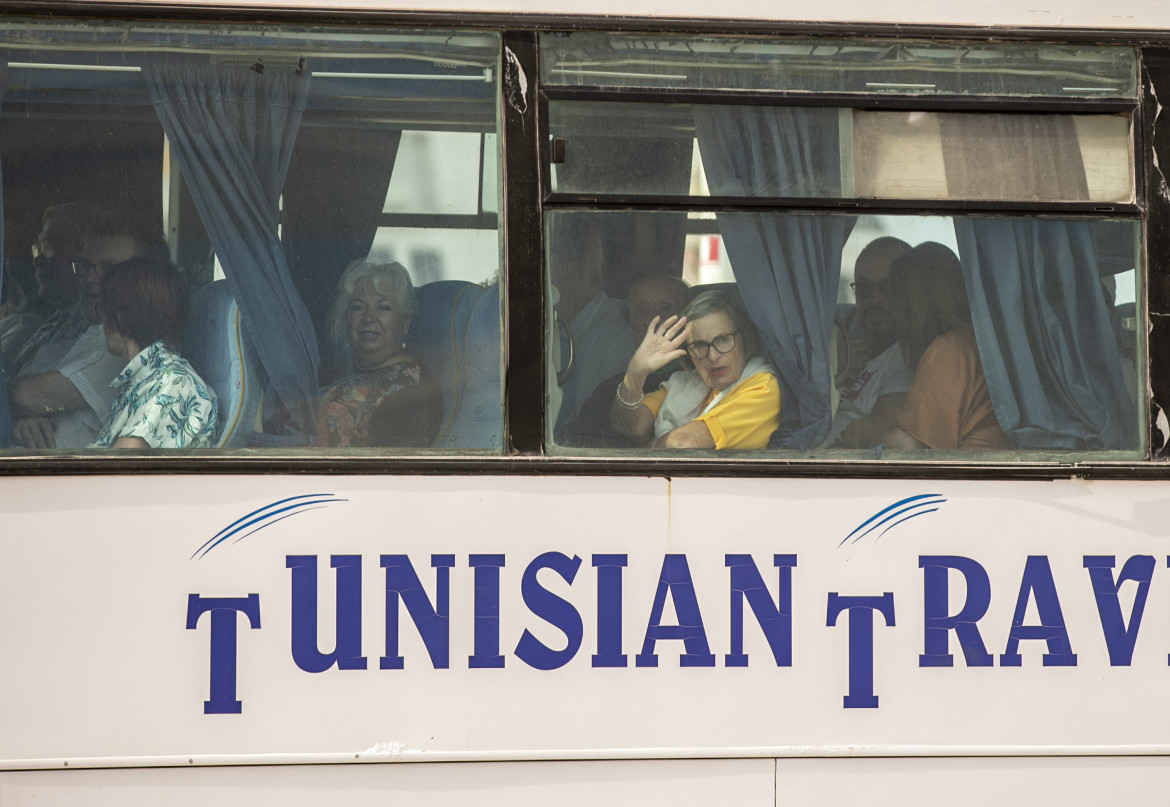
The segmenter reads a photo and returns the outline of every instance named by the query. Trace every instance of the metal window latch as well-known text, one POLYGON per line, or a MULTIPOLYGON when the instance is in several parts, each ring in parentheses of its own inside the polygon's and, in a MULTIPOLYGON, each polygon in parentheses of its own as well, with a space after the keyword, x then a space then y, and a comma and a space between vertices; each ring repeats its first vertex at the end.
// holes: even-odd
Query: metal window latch
POLYGON ((551 142, 551 164, 563 164, 565 161, 565 140, 562 138, 553 138, 551 142))

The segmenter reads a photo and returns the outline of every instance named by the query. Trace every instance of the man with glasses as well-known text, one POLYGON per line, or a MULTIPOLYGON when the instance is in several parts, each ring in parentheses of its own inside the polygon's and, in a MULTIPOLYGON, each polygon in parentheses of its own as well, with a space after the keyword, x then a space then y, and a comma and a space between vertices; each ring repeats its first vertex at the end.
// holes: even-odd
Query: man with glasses
POLYGON ((43 227, 32 249, 34 273, 38 296, 51 308, 51 314, 31 335, 25 334, 22 346, 3 345, 4 355, 14 355, 14 360, 4 368, 10 381, 35 359, 40 366, 47 367, 64 355, 86 327, 79 303, 81 281, 73 271, 73 262, 82 255, 87 234, 95 213, 93 206, 83 203, 68 203, 47 207, 42 216, 43 227))
POLYGON ((893 426, 894 413, 904 398, 913 374, 907 365, 895 337, 894 322, 887 295, 890 267, 893 261, 910 250, 910 246, 900 239, 887 236, 873 240, 863 248, 856 261, 852 287, 856 295, 857 305, 848 327, 851 360, 849 373, 839 389, 840 401, 826 445, 841 448, 865 448, 875 446, 893 426))
POLYGON ((170 258, 162 232, 154 225, 113 210, 95 210, 85 235, 83 254, 74 256, 68 263, 72 281, 62 277, 61 266, 51 266, 53 282, 63 289, 73 286, 74 303, 67 309, 70 323, 76 323, 72 339, 62 345, 62 337, 35 346, 36 334, 19 356, 15 378, 9 377, 9 395, 13 416, 13 443, 34 449, 88 447, 106 420, 115 394, 109 385, 122 369, 125 361, 108 353, 97 310, 101 276, 110 265, 143 255, 170 258))

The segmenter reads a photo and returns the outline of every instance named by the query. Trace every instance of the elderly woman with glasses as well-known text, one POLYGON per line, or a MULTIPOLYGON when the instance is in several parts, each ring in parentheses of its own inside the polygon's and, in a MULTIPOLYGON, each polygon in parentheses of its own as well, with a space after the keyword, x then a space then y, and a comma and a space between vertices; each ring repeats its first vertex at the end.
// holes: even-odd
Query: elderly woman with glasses
POLYGON ((760 354, 756 330, 735 298, 721 291, 709 291, 696 296, 677 317, 652 319, 615 392, 610 421, 615 431, 651 444, 655 448, 682 449, 760 449, 766 447, 780 420, 781 401, 776 372, 760 354), (641 394, 646 376, 675 360, 683 358, 691 368, 673 373, 655 393, 641 394))

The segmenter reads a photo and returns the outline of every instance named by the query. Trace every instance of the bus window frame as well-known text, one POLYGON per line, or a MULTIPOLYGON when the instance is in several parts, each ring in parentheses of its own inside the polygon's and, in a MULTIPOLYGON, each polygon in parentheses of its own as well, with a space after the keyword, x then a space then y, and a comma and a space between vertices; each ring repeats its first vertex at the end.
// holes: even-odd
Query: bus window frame
MULTIPOLYGON (((559 102, 612 102, 632 105, 707 104, 730 107, 746 105, 757 107, 811 107, 912 112, 916 110, 959 112, 1040 112, 1054 114, 1124 114, 1130 119, 1133 202, 1053 202, 867 198, 857 197, 735 197, 613 193, 554 191, 549 176, 545 176, 543 206, 545 212, 599 212, 620 210, 729 212, 842 213, 869 215, 904 213, 947 216, 960 213, 1034 217, 1038 214, 1072 220, 1105 217, 1145 224, 1146 175, 1154 161, 1141 147, 1145 116, 1141 98, 1098 100, 1045 98, 1041 99, 998 98, 993 96, 963 96, 875 93, 829 93, 806 97, 793 91, 678 89, 644 86, 569 85, 541 86, 542 144, 552 143, 553 116, 549 107, 559 102)), ((1157 442, 1154 422, 1147 423, 1144 449, 1147 462, 1157 442)), ((1066 465, 1095 465, 1088 451, 1066 465)), ((1147 333, 1141 333, 1139 350, 1149 365, 1147 333)), ((817 458, 827 463, 849 463, 849 459, 817 458)), ((1146 298, 1144 286, 1136 291, 1139 302, 1146 298)), ((939 466, 938 461, 927 458, 919 461, 939 466)), ((1006 467, 1016 467, 1016 461, 1002 463, 1006 467)), ((1140 52, 1136 68, 1142 70, 1140 52)), ((569 447, 561 452, 574 453, 569 447)))
MULTIPOLYGON (((490 30, 500 34, 502 78, 499 105, 501 276, 504 423, 502 452, 453 454, 374 451, 335 453, 324 449, 213 451, 161 456, 142 453, 7 453, 0 461, 0 476, 19 475, 183 473, 188 474, 249 474, 253 473, 569 475, 690 476, 941 479, 1161 479, 1170 474, 1156 417, 1149 416, 1146 457, 1131 461, 1078 461, 1070 463, 1028 461, 848 460, 712 457, 566 457, 547 454, 544 437, 545 400, 544 265, 543 214, 571 201, 545 192, 547 92, 538 82, 538 35, 579 30, 621 33, 647 32, 695 35, 880 37, 910 40, 983 40, 1128 45, 1138 48, 1139 99, 1115 103, 1134 112, 1135 205, 1111 206, 1110 214, 1142 221, 1142 281, 1138 305, 1148 404, 1170 408, 1170 394, 1157 400, 1150 391, 1149 325, 1170 314, 1170 299, 1152 298, 1147 289, 1156 283, 1170 285, 1170 258, 1160 262, 1152 258, 1151 234, 1170 230, 1170 204, 1152 190, 1164 183, 1154 158, 1154 114, 1157 102, 1143 59, 1148 48, 1170 48, 1170 32, 937 25, 878 23, 781 23, 770 21, 550 15, 491 12, 416 12, 360 9, 344 11, 282 7, 106 2, 90 0, 0 0, 0 13, 20 17, 167 22, 263 23, 344 26, 399 26, 490 30)), ((866 108, 982 109, 1048 111, 1104 110, 1103 101, 1086 104, 1038 99, 919 98, 874 96, 866 108)), ((1035 212, 1029 204, 939 202, 887 202, 882 209, 947 214, 956 209, 1035 212)), ((1062 203, 1061 213, 1074 216, 1105 212, 1094 203, 1062 203)), ((740 200, 703 199, 704 207, 748 210, 756 205, 740 200)), ((846 99, 773 97, 770 102, 833 105, 846 99)), ((620 208, 631 203, 619 196, 592 201, 593 205, 620 208)), ((834 200, 834 209, 864 212, 857 200, 834 200)), ((730 94, 731 102, 759 103, 757 93, 730 94)), ((663 197, 654 201, 667 209, 680 201, 663 197)), ((806 209, 826 210, 825 200, 814 200, 806 209)), ((672 91, 655 90, 664 99, 672 91)))

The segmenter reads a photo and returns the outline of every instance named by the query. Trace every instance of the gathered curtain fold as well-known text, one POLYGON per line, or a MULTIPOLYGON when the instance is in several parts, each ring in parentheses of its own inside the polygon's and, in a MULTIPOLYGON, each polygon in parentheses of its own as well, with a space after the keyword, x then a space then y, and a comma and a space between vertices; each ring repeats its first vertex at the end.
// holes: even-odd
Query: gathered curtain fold
POLYGON ((312 321, 290 276, 280 240, 280 197, 307 97, 310 75, 303 65, 218 63, 206 55, 152 54, 141 65, 148 92, 231 289, 239 305, 246 332, 252 340, 282 412, 279 440, 292 445, 306 443, 315 431, 315 402, 320 359, 312 321))
POLYGON ((1096 228, 1118 223, 1038 219, 957 218, 954 224, 981 361, 997 419, 1016 449, 1078 450, 1120 450, 1138 447, 1137 408, 1125 381, 1116 317, 1102 283, 1096 228))
MULTIPOLYGON (((764 350, 779 373, 782 398, 781 425, 771 443, 775 447, 806 451, 820 444, 828 435, 832 420, 830 344, 843 247, 857 219, 851 216, 774 213, 718 213, 718 225, 747 311, 759 331, 764 350)), ((841 196, 841 167, 838 110, 809 108, 696 106, 695 123, 704 168, 713 197, 783 198, 841 196)))
MULTIPOLYGON (((1116 315, 1101 278, 1113 270, 1099 248, 1112 240, 1104 228, 1128 225, 1115 221, 956 217, 955 229, 981 362, 998 421, 1015 448, 1058 450, 1117 450, 1137 447, 1136 407, 1124 378, 1116 315)), ((940 131, 949 195, 975 199, 1087 201, 1090 197, 1076 126, 1068 115, 981 115, 947 116, 940 131)))

